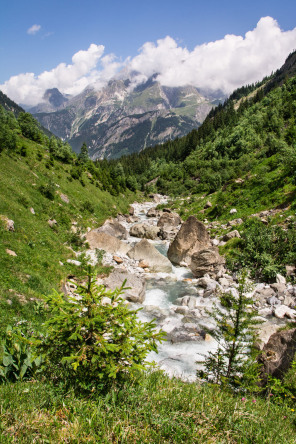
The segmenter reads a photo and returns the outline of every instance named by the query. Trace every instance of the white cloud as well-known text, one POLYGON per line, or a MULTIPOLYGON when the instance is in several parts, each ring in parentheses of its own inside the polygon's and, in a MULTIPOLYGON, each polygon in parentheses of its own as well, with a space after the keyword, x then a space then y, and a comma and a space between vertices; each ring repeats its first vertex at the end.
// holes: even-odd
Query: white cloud
POLYGON ((104 46, 92 44, 86 51, 82 50, 74 54, 72 58, 72 64, 61 63, 56 67, 50 71, 45 71, 37 76, 33 73, 26 73, 17 75, 12 77, 2 85, 0 85, 0 89, 11 98, 17 102, 28 105, 33 106, 41 102, 46 89, 57 87, 61 92, 72 94, 77 94, 83 90, 89 83, 93 83, 94 70, 104 51, 104 46))
POLYGON ((221 89, 227 93, 244 84, 258 81, 281 66, 289 53, 296 48, 296 27, 291 31, 281 31, 277 22, 272 17, 265 17, 260 19, 255 29, 247 32, 245 36, 226 35, 223 39, 197 46, 190 52, 185 48, 179 47, 175 41, 169 37, 157 41, 156 45, 152 43, 145 43, 141 49, 140 54, 131 60, 129 67, 148 77, 154 74, 158 74, 157 78, 160 83, 167 86, 183 86, 187 84, 191 84, 197 87, 213 89, 221 89))
POLYGON ((35 25, 33 25, 27 30, 27 34, 31 35, 35 35, 41 28, 41 25, 33 24, 35 25))
POLYGON ((46 89, 56 87, 63 93, 78 94, 86 87, 91 84, 100 89, 112 78, 116 75, 125 78, 133 72, 133 85, 146 81, 151 75, 156 74, 158 82, 167 86, 183 86, 189 84, 202 88, 213 90, 220 89, 225 93, 229 93, 239 86, 260 80, 281 66, 288 54, 296 48, 296 28, 290 31, 282 31, 276 21, 270 17, 265 17, 260 19, 255 29, 248 32, 244 36, 226 35, 223 39, 197 46, 191 51, 184 47, 178 45, 174 39, 168 36, 154 43, 148 42, 141 47, 138 55, 121 62, 112 54, 103 55, 105 46, 93 44, 86 50, 82 50, 73 55, 71 64, 61 63, 50 71, 46 71, 38 75, 31 73, 25 73, 9 78, 0 88, 4 93, 17 102, 32 106, 40 102, 46 89))

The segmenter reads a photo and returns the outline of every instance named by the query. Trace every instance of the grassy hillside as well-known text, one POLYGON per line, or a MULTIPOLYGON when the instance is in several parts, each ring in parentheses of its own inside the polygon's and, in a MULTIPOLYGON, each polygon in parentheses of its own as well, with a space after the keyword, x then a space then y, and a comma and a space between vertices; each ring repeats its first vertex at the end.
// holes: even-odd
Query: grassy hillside
POLYGON ((42 298, 42 294, 48 294, 53 288, 60 289, 62 283, 68 275, 75 275, 79 271, 75 265, 67 263, 67 259, 76 259, 75 251, 83 250, 83 242, 81 234, 86 232, 87 228, 99 226, 106 218, 119 212, 126 212, 129 202, 134 201, 134 194, 126 189, 123 194, 111 195, 109 191, 102 189, 109 186, 105 180, 105 187, 99 179, 96 168, 76 165, 74 161, 64 162, 53 156, 46 145, 32 141, 15 131, 15 145, 13 149, 3 149, 0 155, 0 270, 0 298, 2 306, 2 321, 6 320, 1 328, 15 315, 20 316, 24 312, 30 312, 30 306, 35 304, 34 300, 42 298), (14 231, 7 230, 7 219, 14 221, 14 231))

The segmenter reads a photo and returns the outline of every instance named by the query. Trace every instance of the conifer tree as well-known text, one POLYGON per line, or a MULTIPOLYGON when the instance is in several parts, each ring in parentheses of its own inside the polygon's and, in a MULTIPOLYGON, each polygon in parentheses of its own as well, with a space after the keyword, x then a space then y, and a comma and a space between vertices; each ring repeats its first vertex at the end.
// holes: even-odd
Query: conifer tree
POLYGON ((219 384, 228 384, 232 386, 255 386, 259 380, 259 366, 256 359, 259 350, 255 347, 256 333, 256 327, 260 322, 257 317, 257 312, 252 308, 253 300, 245 294, 251 289, 246 280, 246 273, 244 272, 239 279, 238 295, 227 293, 221 293, 219 299, 220 305, 214 305, 214 310, 208 312, 217 324, 214 331, 207 330, 217 342, 217 350, 214 352, 210 352, 204 361, 197 361, 204 365, 205 369, 197 372, 198 376, 209 381, 219 384))

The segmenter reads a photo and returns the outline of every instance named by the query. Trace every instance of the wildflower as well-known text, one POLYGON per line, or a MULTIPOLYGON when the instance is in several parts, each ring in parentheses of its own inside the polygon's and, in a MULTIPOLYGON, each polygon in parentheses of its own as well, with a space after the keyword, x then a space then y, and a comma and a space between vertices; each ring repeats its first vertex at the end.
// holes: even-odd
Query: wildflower
POLYGON ((294 409, 291 409, 292 412, 294 412, 294 409))
POLYGON ((246 401, 246 398, 245 397, 242 397, 241 401, 244 401, 242 402, 246 401))
POLYGON ((253 398, 252 403, 256 403, 256 400, 254 399, 253 398))

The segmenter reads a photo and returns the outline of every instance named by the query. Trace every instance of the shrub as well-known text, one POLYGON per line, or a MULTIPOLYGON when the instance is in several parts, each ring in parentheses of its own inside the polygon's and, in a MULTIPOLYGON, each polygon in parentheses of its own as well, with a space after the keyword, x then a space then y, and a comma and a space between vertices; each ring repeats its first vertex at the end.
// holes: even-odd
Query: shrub
POLYGON ((47 335, 38 348, 44 357, 46 364, 46 375, 58 382, 63 381, 66 385, 70 385, 77 389, 91 391, 108 387, 114 381, 120 382, 148 365, 143 361, 150 351, 157 351, 156 342, 162 338, 162 333, 156 333, 153 322, 141 323, 137 318, 137 311, 129 310, 120 296, 126 288, 122 287, 113 291, 107 291, 104 286, 95 284, 95 279, 89 270, 87 285, 81 285, 77 287, 78 298, 63 295, 56 292, 46 299, 52 316, 46 323, 47 335), (110 298, 110 301, 106 303, 105 297, 110 298))
POLYGON ((39 187, 39 191, 47 198, 50 200, 54 200, 55 196, 55 185, 53 181, 51 179, 48 183, 39 187))

